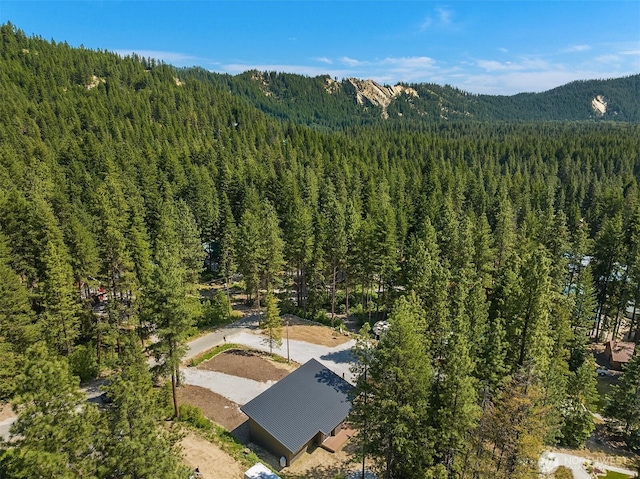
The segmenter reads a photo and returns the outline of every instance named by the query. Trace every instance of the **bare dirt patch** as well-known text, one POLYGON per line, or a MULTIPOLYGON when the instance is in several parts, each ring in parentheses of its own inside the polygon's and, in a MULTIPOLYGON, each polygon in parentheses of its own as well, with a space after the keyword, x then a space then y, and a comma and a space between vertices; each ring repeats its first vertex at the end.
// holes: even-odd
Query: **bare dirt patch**
POLYGON ((350 471, 358 469, 358 464, 352 461, 355 456, 355 446, 354 442, 350 441, 343 450, 335 453, 331 453, 319 447, 305 453, 296 461, 290 466, 282 470, 283 474, 290 479, 325 479, 334 477, 339 474, 345 474, 350 471))
POLYGON ((13 411, 11 405, 7 404, 3 405, 0 405, 0 421, 2 421, 16 416, 16 415, 13 411))
POLYGON ((191 432, 190 431, 181 442, 182 450, 185 464, 194 469, 198 467, 202 475, 203 479, 242 479, 245 468, 217 446, 191 432))
POLYGON ((204 362, 197 366, 199 369, 220 372, 261 382, 274 381, 278 381, 287 375, 298 366, 298 365, 275 362, 263 353, 255 351, 236 349, 225 351, 204 362))
POLYGON ((222 426, 229 431, 232 431, 249 418, 239 409, 239 405, 216 393, 202 387, 190 385, 186 385, 178 389, 178 398, 180 403, 189 404, 200 408, 205 416, 216 423, 222 426))
POLYGON ((285 315, 282 317, 283 323, 283 330, 282 335, 285 340, 287 333, 287 322, 289 322, 288 333, 289 339, 296 340, 332 347, 348 342, 351 338, 327 326, 317 323, 307 321, 292 315, 285 315))

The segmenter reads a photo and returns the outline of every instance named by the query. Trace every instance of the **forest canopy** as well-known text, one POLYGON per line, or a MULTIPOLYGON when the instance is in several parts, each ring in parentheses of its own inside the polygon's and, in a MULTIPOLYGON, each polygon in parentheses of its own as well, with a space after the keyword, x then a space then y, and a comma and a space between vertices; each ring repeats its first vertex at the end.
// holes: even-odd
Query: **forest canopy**
MULTIPOLYGON (((14 429, 22 438, 0 455, 0 470, 51 477, 50 465, 69 464, 92 477, 111 477, 127 463, 133 477, 150 477, 159 470, 181 472, 173 459, 153 465, 152 450, 171 450, 176 438, 154 434, 158 400, 139 345, 153 333, 159 341, 146 352, 156 358, 155 374, 169 378, 176 389, 185 339, 206 315, 195 290, 207 263, 224 282, 240 279, 248 299, 266 299, 272 312, 277 295, 280 310, 337 325, 339 314, 356 315, 365 323, 388 317, 392 327, 373 355, 364 344, 360 350, 361 366, 370 368, 370 380, 358 387, 374 399, 365 405, 354 399, 354 421, 363 426, 374 418, 394 417, 395 423, 377 423, 365 447, 393 477, 536 477, 537 455, 545 444, 583 445, 594 424, 588 412, 595 374, 588 342, 637 332, 638 321, 624 318, 628 305, 640 304, 640 125, 625 122, 493 121, 401 122, 362 117, 339 100, 313 129, 305 108, 285 116, 264 113, 237 91, 202 71, 177 69, 151 59, 89 50, 25 35, 10 24, 0 27, 0 401, 11 401, 45 418, 52 413, 33 398, 54 396, 53 377, 60 377, 67 399, 60 427, 91 432, 101 444, 76 441, 63 451, 22 418, 14 429), (76 377, 91 378, 108 369, 117 375, 109 388, 117 406, 105 415, 87 405, 80 416, 76 377), (140 430, 125 429, 131 383, 140 391, 140 430), (136 451, 152 451, 133 462, 112 439, 124 430, 136 451), (96 295, 105 297, 106 309, 95 312, 96 295), (40 370, 38 387, 25 379, 40 370)), ((636 420, 627 437, 640 431, 636 420)))

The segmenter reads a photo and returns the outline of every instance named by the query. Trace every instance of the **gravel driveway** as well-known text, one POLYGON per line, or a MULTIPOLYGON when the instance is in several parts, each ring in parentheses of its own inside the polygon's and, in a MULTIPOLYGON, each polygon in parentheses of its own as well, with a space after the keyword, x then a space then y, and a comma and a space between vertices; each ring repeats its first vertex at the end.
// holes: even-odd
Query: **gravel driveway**
MULTIPOLYGON (((311 359, 314 358, 331 370, 337 374, 352 382, 352 375, 349 369, 353 361, 350 351, 355 343, 354 339, 332 348, 325 346, 313 344, 301 341, 289 340, 289 355, 291 359, 301 364, 305 363, 311 359)), ((263 343, 265 337, 261 335, 257 335, 246 331, 241 331, 233 336, 233 342, 240 344, 259 350, 269 352, 269 347, 263 343)), ((279 348, 273 348, 273 352, 283 357, 287 358, 287 342, 284 338, 282 344, 279 348)))
POLYGON ((273 385, 276 381, 261 382, 250 379, 230 375, 215 371, 211 371, 194 368, 184 368, 180 371, 184 374, 184 382, 191 385, 198 386, 211 390, 240 405, 244 405, 252 399, 273 385))

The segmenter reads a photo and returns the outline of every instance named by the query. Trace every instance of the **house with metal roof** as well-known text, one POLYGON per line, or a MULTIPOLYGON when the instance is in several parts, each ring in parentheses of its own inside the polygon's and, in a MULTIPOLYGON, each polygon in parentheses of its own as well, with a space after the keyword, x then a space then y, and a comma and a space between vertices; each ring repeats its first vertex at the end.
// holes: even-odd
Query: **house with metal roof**
POLYGON ((351 409, 349 396, 352 386, 345 380, 314 359, 312 359, 240 408, 248 416, 251 440, 280 458, 284 457, 288 466, 309 448, 319 445, 339 433, 351 409))

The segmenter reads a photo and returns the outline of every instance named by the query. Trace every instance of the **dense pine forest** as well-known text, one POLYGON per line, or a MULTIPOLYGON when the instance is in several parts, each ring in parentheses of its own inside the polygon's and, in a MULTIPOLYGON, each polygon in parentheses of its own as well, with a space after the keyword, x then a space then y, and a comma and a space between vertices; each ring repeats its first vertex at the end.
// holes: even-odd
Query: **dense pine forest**
MULTIPOLYGON (((356 113, 354 103, 317 94, 331 103, 314 126, 305 107, 286 115, 256 105, 258 91, 238 92, 245 79, 181 69, 136 56, 126 57, 28 37, 8 23, 0 30, 0 402, 12 402, 19 413, 13 443, 0 444, 0 477, 188 478, 178 456, 175 430, 161 420, 181 413, 175 397, 186 339, 213 321, 215 305, 197 295, 199 282, 213 279, 242 286, 250 305, 276 294, 280 310, 337 326, 345 315, 358 317, 365 328, 355 352, 368 377, 357 384, 352 422, 367 432, 358 439, 387 478, 537 478, 537 458, 546 445, 582 446, 595 426, 589 410, 595 395, 595 366, 589 346, 613 337, 640 339, 638 320, 625 317, 629 305, 640 304, 640 128, 635 103, 624 99, 637 87, 638 77, 619 80, 618 121, 544 122, 532 106, 519 122, 463 120, 436 121, 381 120, 378 112, 356 113), (77 382, 108 374, 109 408, 99 409, 85 402, 77 382), (390 330, 378 343, 366 335, 367 325, 388 318, 390 330), (104 311, 93 308, 97 291, 106 298, 104 311), (164 377, 169 387, 155 387, 164 377)), ((640 406, 630 380, 640 381, 638 357, 629 369, 629 387, 618 389, 625 406, 610 413, 623 427, 628 445, 638 447, 640 406)), ((483 103, 511 118, 516 99, 504 97, 483 103)))

